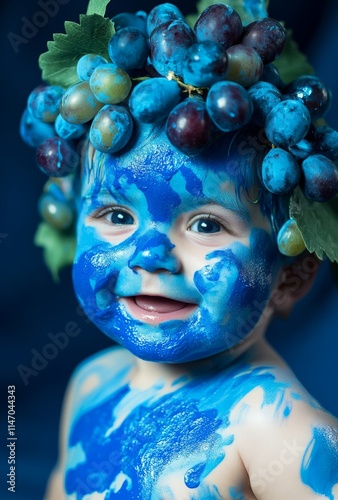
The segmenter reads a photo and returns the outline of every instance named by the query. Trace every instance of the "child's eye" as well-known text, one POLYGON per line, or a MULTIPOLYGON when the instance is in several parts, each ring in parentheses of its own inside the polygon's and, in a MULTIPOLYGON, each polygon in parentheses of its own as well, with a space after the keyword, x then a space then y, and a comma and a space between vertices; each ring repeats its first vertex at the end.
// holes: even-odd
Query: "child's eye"
POLYGON ((134 224, 134 219, 132 215, 125 211, 120 209, 116 209, 106 214, 106 219, 110 222, 115 225, 130 225, 134 224))
POLYGON ((221 224, 217 222, 217 221, 210 218, 203 218, 205 219, 200 219, 196 221, 190 226, 190 230, 195 232, 208 234, 220 232, 222 228, 221 224))

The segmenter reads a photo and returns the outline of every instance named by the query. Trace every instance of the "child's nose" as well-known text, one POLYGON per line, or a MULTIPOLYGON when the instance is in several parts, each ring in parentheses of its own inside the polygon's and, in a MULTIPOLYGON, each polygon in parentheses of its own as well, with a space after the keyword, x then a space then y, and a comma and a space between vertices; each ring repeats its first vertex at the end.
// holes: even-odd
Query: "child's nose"
POLYGON ((174 246, 166 235, 156 230, 151 230, 139 239, 134 253, 128 263, 129 267, 135 270, 139 268, 149 272, 154 272, 163 270, 172 273, 178 273, 180 269, 180 265, 178 260, 172 252, 174 246))

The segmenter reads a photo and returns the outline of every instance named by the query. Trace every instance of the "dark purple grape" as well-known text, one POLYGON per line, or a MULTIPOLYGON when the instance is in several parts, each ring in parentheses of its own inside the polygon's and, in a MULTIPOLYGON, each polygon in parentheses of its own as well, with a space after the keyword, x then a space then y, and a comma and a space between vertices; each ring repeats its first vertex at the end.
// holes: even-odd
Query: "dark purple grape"
POLYGON ((272 63, 265 65, 263 69, 263 72, 260 78, 260 81, 264 81, 270 83, 276 87, 280 89, 283 89, 284 85, 283 81, 281 80, 280 73, 276 65, 272 63))
POLYGON ((114 63, 123 70, 128 71, 142 68, 146 63, 149 53, 149 49, 148 42, 144 34, 136 28, 132 27, 126 27, 121 29, 113 35, 108 45, 108 50, 109 56, 113 63, 114 63))
POLYGON ((40 145, 36 152, 36 160, 39 168, 46 174, 53 177, 63 177, 73 172, 79 164, 80 157, 76 150, 73 149, 68 142, 59 137, 54 137, 46 140, 40 145))
POLYGON ((338 193, 338 167, 331 160, 320 154, 310 156, 303 161, 301 166, 303 173, 303 182, 302 186, 304 194, 310 200, 317 202, 325 202, 335 197, 338 193))
POLYGON ((173 71, 177 76, 182 76, 183 72, 183 67, 187 52, 187 50, 196 42, 195 34, 187 24, 179 19, 162 24, 153 31, 150 40, 151 60, 153 65, 157 72, 163 76, 167 76, 168 72, 173 71))
POLYGON ((225 132, 235 131, 245 125, 250 121, 253 111, 253 103, 251 98, 247 91, 240 85, 234 82, 222 81, 215 84, 210 88, 206 102, 207 110, 212 120, 219 129, 225 132))
POLYGON ((147 37, 147 16, 145 12, 141 11, 135 14, 133 13, 121 13, 114 16, 111 20, 114 24, 114 27, 116 32, 123 28, 127 27, 131 27, 136 28, 142 32, 147 37))
POLYGON ((299 143, 305 137, 309 130, 311 122, 310 114, 307 108, 300 102, 296 100, 285 100, 276 105, 270 112, 266 120, 265 131, 270 142, 275 145, 286 149, 299 143))
POLYGON ((308 132, 304 138, 300 142, 295 145, 290 147, 289 150, 295 157, 298 160, 303 160, 312 154, 319 153, 317 146, 319 136, 316 127, 312 124, 311 124, 308 132))
POLYGON ((20 135, 23 141, 29 146, 35 148, 39 146, 46 139, 54 137, 55 135, 54 125, 51 123, 46 123, 41 121, 37 119, 26 109, 23 114, 20 121, 20 135))
POLYGON ((327 86, 317 77, 313 75, 304 75, 291 82, 286 88, 284 92, 288 97, 288 98, 300 100, 308 109, 313 120, 314 119, 321 118, 329 108, 331 103, 331 93, 327 86))
POLYGON ((264 127, 266 122, 267 117, 271 110, 282 100, 282 96, 278 88, 271 84, 267 82, 260 81, 253 85, 248 89, 248 92, 251 97, 253 101, 254 109, 252 118, 251 122, 257 126, 264 127))
POLYGON ((245 87, 249 87, 258 81, 263 71, 263 64, 262 60, 258 54, 254 49, 245 46, 241 44, 231 46, 227 51, 228 61, 228 69, 226 75, 226 79, 240 84, 245 87))
POLYGON ((209 87, 216 82, 225 79, 228 63, 226 51, 220 44, 210 41, 205 41, 193 45, 188 49, 183 71, 183 78, 185 83, 198 87, 209 87))
POLYGON ((63 96, 64 90, 61 86, 45 85, 40 85, 33 90, 30 94, 28 98, 27 105, 28 109, 33 116, 37 119, 46 123, 54 121, 59 112, 59 108, 62 96, 63 96))
POLYGON ((330 127, 326 126, 318 127, 318 136, 316 144, 316 152, 322 154, 327 157, 333 161, 336 161, 338 158, 338 132, 330 127))
POLYGON ((169 140, 178 150, 188 155, 193 155, 202 151, 209 146, 215 136, 215 129, 206 109, 206 106, 203 100, 198 98, 189 98, 176 106, 171 112, 168 118, 166 126, 166 132, 169 140))
POLYGON ((153 31, 153 30, 162 24, 175 20, 180 20, 184 21, 184 17, 180 10, 174 5, 169 3, 163 3, 154 7, 150 12, 147 19, 147 32, 150 37, 153 31))
POLYGON ((269 191, 275 194, 284 195, 290 194, 299 183, 301 174, 299 165, 293 155, 282 149, 273 147, 265 157, 262 164, 262 179, 265 186, 269 191))
POLYGON ((237 12, 232 7, 219 3, 207 7, 199 16, 194 27, 194 29, 198 42, 207 41, 213 41, 219 43, 226 49, 232 45, 236 44, 239 40, 243 31, 243 27, 241 19, 237 12))
POLYGON ((130 96, 129 103, 130 110, 133 116, 142 123, 157 123, 166 119, 172 109, 179 103, 181 95, 180 87, 176 81, 167 79, 162 77, 152 78, 143 81, 135 86, 130 96))
POLYGON ((274 61, 281 53, 286 41, 286 30, 277 20, 270 18, 264 18, 259 20, 258 20, 251 23, 245 27, 241 43, 256 50, 263 60, 264 64, 268 64, 274 61))

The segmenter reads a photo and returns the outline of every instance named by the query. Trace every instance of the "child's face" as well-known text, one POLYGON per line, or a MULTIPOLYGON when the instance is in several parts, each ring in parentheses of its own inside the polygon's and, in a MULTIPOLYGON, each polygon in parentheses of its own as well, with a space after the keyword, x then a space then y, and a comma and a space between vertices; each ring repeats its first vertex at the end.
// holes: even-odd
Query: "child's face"
POLYGON ((82 306, 92 320, 103 332, 142 359, 174 363, 196 360, 224 351, 238 344, 253 330, 267 304, 280 264, 280 260, 269 218, 262 214, 260 206, 249 201, 247 193, 241 190, 242 175, 233 168, 227 172, 228 161, 222 153, 213 152, 213 157, 191 158, 174 151, 163 135, 142 148, 116 157, 95 153, 91 167, 86 165, 78 227, 78 244, 73 273, 75 289, 82 306))

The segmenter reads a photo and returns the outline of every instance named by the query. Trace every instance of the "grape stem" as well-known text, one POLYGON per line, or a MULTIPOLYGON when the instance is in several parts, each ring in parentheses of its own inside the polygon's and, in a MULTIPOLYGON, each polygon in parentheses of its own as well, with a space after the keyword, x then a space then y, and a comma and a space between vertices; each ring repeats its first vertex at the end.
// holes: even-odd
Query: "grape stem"
POLYGON ((183 92, 188 92, 190 98, 195 93, 196 93, 200 95, 203 95, 203 88, 194 87, 194 86, 189 84, 185 84, 174 72, 170 70, 166 78, 169 80, 173 80, 177 82, 179 86, 183 89, 183 92))

